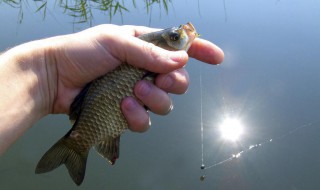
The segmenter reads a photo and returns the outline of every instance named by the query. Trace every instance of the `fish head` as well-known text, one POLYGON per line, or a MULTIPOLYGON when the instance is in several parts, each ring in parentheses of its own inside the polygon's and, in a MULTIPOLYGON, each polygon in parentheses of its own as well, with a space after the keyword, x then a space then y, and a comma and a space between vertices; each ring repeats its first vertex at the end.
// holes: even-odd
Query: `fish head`
POLYGON ((199 36, 194 27, 189 21, 188 23, 184 25, 180 25, 179 27, 175 27, 167 29, 165 29, 161 35, 164 40, 165 40, 166 44, 167 47, 164 49, 177 50, 183 50, 187 51, 191 45, 194 39, 199 36))

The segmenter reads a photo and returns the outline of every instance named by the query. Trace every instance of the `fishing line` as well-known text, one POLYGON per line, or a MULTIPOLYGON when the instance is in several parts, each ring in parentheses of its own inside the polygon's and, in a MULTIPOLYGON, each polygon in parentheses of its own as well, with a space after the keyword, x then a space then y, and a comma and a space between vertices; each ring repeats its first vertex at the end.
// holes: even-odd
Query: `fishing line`
MULTIPOLYGON (((200 90, 200 120, 201 136, 201 165, 200 167, 202 170, 205 169, 204 160, 204 139, 203 134, 204 136, 203 123, 203 97, 202 80, 202 68, 200 64, 200 73, 199 78, 200 90)), ((200 181, 204 181, 204 180, 206 176, 205 175, 201 175, 203 176, 200 176, 200 181)))
POLYGON ((202 80, 202 70, 200 65, 200 75, 199 79, 200 87, 200 118, 201 134, 201 169, 204 169, 204 148, 203 133, 204 133, 203 130, 203 97, 202 80))
POLYGON ((281 141, 297 132, 302 129, 312 126, 313 126, 313 123, 308 123, 297 127, 282 135, 275 138, 272 138, 264 141, 258 144, 251 145, 247 148, 241 151, 231 155, 230 157, 226 159, 203 168, 204 169, 208 169, 213 168, 218 166, 229 162, 233 160, 237 159, 242 156, 242 155, 254 150, 255 150, 258 148, 260 148, 265 145, 270 143, 277 142, 281 141))

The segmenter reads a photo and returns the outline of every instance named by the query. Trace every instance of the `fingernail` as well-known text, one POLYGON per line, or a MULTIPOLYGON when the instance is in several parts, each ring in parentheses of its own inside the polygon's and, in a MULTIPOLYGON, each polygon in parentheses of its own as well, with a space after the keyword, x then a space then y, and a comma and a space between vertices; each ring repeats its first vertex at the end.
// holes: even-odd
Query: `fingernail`
POLYGON ((165 114, 166 115, 170 113, 173 109, 173 107, 174 107, 172 103, 171 104, 169 108, 165 114))

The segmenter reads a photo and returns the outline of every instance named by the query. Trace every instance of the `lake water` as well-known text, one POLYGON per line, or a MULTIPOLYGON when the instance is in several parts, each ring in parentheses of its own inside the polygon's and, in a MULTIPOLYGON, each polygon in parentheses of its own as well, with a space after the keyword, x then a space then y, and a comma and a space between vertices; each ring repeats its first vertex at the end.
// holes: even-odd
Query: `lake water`
POLYGON ((60 6, 58 1, 47 4, 45 18, 42 10, 34 13, 42 2, 29 1, 21 4, 21 8, 13 8, 0 1, 0 22, 2 26, 0 34, 0 51, 31 40, 76 32, 103 23, 143 25, 160 28, 172 27, 191 21, 203 38, 212 41, 225 51, 225 61, 219 66, 207 65, 193 59, 189 61, 187 68, 190 75, 190 87, 187 93, 181 96, 172 95, 174 102, 174 110, 167 116, 152 115, 152 128, 144 134, 126 132, 121 139, 120 157, 115 166, 111 166, 93 150, 89 156, 85 180, 81 186, 77 188, 70 178, 65 167, 60 167, 52 172, 40 175, 33 174, 36 164, 47 149, 68 131, 71 126, 66 115, 54 115, 44 118, 36 124, 0 158, 0 189, 140 189, 156 190, 197 189, 261 189, 309 190, 320 189, 320 97, 320 1, 314 0, 229 1, 225 0, 204 1, 178 0, 168 3, 168 13, 163 3, 151 5, 148 13, 144 1, 136 1, 136 6, 129 0, 125 4, 129 12, 124 11, 122 16, 118 13, 110 20, 108 14, 96 9, 92 9, 93 19, 81 24, 60 6), (219 123, 228 116, 240 118, 244 127, 244 133, 238 142, 230 142, 222 139, 218 129, 219 123), (222 161, 223 163, 201 171, 201 137, 200 74, 202 78, 203 116, 203 157, 205 166, 209 167, 222 161), (232 154, 242 153, 240 157, 231 159, 232 154), (201 175, 205 175, 205 180, 200 180, 201 175), (23 11, 23 17, 18 16, 23 11))

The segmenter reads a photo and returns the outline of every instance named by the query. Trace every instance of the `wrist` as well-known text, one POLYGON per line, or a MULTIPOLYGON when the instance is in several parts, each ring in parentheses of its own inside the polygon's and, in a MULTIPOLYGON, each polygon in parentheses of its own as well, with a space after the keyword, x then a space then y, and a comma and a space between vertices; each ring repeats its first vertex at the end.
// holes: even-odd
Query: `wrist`
POLYGON ((20 95, 20 100, 24 105, 23 107, 31 113, 34 116, 38 119, 44 116, 49 113, 50 108, 47 99, 49 94, 47 92, 46 88, 49 88, 46 84, 48 79, 47 80, 46 57, 46 49, 42 40, 22 44, 11 49, 4 54, 10 61, 6 64, 9 71, 8 76, 12 81, 7 80, 8 83, 15 86, 18 94, 20 95))
POLYGON ((53 99, 53 95, 49 93, 48 78, 47 70, 46 59, 46 49, 43 44, 46 42, 38 41, 23 44, 13 48, 0 55, 0 88, 2 92, 0 98, 0 118, 1 122, 0 127, 0 154, 7 148, 30 127, 38 120, 49 113, 50 113, 50 99, 53 99))

